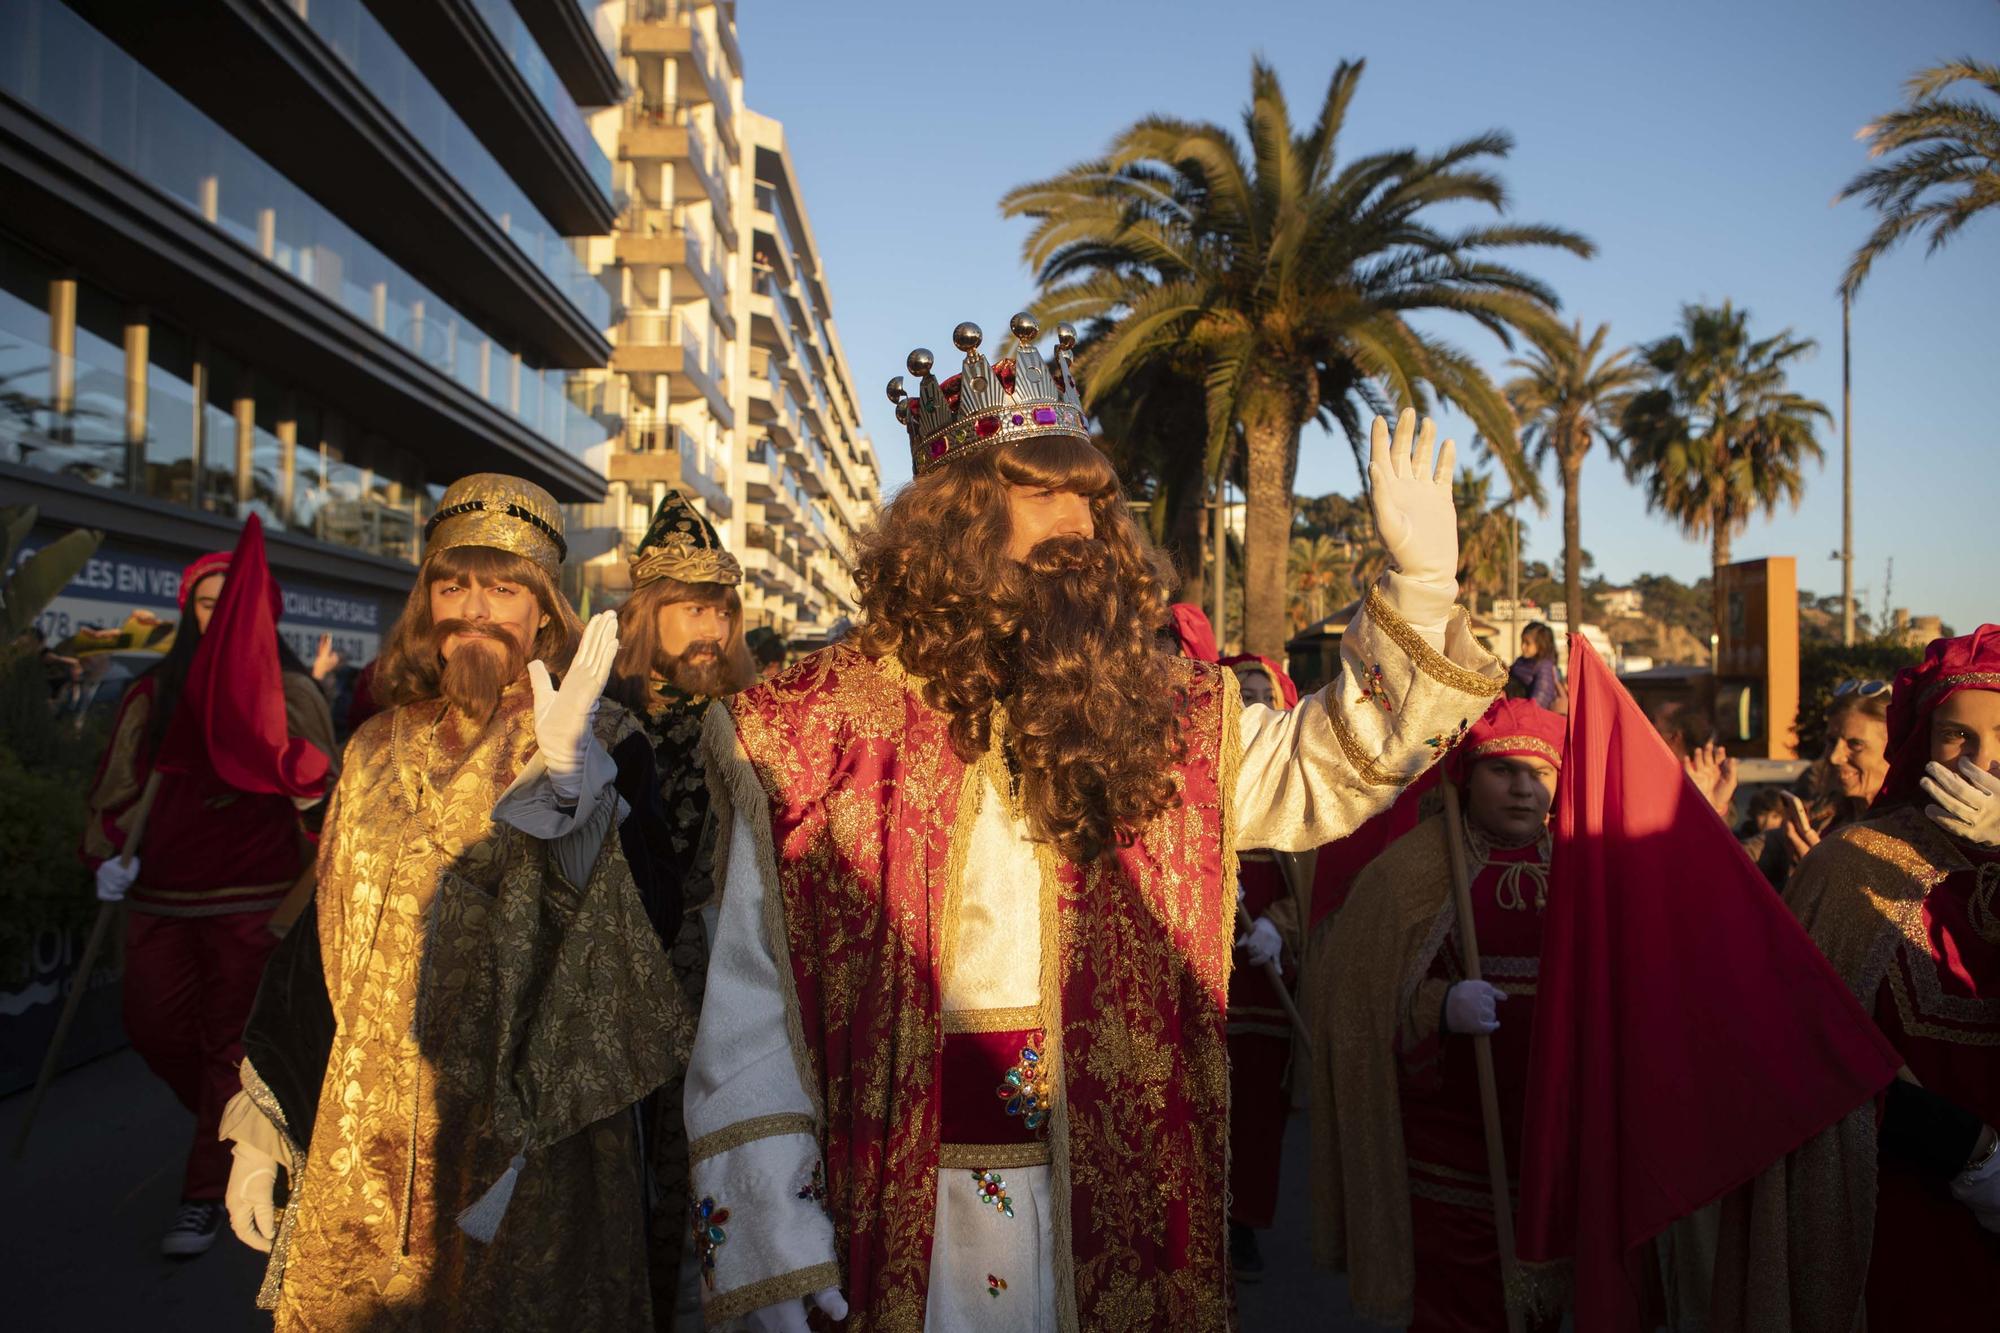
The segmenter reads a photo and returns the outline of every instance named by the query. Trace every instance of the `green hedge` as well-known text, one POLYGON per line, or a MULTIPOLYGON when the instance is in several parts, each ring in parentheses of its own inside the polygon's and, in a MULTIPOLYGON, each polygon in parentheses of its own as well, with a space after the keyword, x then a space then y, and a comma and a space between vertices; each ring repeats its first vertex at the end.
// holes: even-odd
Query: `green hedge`
POLYGON ((34 930, 84 925, 96 910, 91 877, 77 857, 85 818, 87 789, 109 731, 109 710, 96 709, 80 732, 73 718, 59 723, 48 712, 46 687, 38 661, 31 657, 12 663, 0 677, 0 867, 0 978, 24 977, 34 930))

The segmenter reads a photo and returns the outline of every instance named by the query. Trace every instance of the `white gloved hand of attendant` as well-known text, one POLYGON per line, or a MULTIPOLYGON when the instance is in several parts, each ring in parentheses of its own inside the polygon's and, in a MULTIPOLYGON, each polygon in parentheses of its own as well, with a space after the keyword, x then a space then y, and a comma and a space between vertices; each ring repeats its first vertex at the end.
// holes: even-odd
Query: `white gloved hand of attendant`
POLYGON ((834 1321, 846 1319, 849 1307, 837 1288, 827 1288, 807 1298, 805 1302, 792 1300, 760 1308, 749 1313, 745 1318, 752 1333, 808 1333, 806 1301, 812 1304, 834 1321))
POLYGON ((539 659, 528 664, 533 694, 533 712, 538 750, 544 762, 550 785, 564 803, 574 805, 580 797, 583 767, 589 747, 594 742, 593 723, 608 675, 619 648, 616 612, 607 611, 594 616, 582 632, 581 641, 560 688, 553 685, 547 666, 539 659))
POLYGON ((1971 1210, 1981 1226, 1989 1232, 2000 1234, 2000 1152, 1988 1152, 1981 1161, 1961 1172, 1949 1185, 1953 1196, 1971 1210))
POLYGON ((1279 961, 1282 951, 1283 943, 1281 934, 1268 918, 1259 917, 1239 945, 1248 963, 1258 967, 1279 961))
POLYGON ((1412 581, 1435 586, 1455 585, 1458 556, 1458 537, 1452 490, 1455 462, 1455 443, 1448 439, 1434 453, 1435 423, 1426 416, 1419 429, 1415 412, 1406 408, 1399 416, 1392 440, 1387 423, 1377 415, 1371 429, 1369 473, 1376 529, 1397 571, 1412 581))
POLYGON ((1926 808, 1926 814, 1948 833, 1984 846, 2000 846, 2000 776, 1984 770, 1971 760, 1961 758, 1954 769, 1936 762, 1928 763, 1920 786, 1935 803, 1926 808))
POLYGON ((96 896, 100 902, 114 903, 123 901, 139 871, 140 863, 136 857, 129 862, 123 862, 117 856, 102 861, 95 873, 96 896))
POLYGON ((274 1201, 277 1161, 255 1147, 239 1141, 233 1144, 233 1159, 226 1192, 226 1208, 233 1233, 246 1245, 261 1252, 270 1252, 276 1237, 277 1213, 274 1201))
POLYGON ((1450 1032, 1465 1035, 1489 1034, 1498 1030, 1497 1006, 1508 998, 1505 992, 1483 980, 1464 980, 1453 985, 1447 994, 1445 1005, 1445 1028, 1450 1032))

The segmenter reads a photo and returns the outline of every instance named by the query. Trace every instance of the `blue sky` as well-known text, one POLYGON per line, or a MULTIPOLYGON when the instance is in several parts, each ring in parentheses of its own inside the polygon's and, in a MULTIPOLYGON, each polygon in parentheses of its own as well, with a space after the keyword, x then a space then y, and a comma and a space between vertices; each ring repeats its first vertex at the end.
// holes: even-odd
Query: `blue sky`
MULTIPOLYGON (((996 201, 1008 189, 1099 153, 1118 129, 1152 111, 1239 125, 1253 52, 1274 61, 1298 122, 1309 121, 1340 58, 1369 62, 1342 140, 1347 155, 1404 145, 1430 149, 1493 127, 1512 132, 1518 146, 1501 168, 1515 217, 1568 225, 1599 245, 1595 260, 1529 253, 1524 262, 1560 292, 1566 317, 1610 322, 1614 341, 1641 341, 1671 330, 1682 302, 1733 299, 1765 334, 1787 326, 1821 344, 1793 382, 1836 412, 1801 508, 1755 524, 1736 543, 1737 558, 1796 554, 1802 587, 1838 592, 1840 324, 1836 280, 1871 219, 1858 204, 1831 205, 1837 189, 1867 161, 1854 131, 1898 102, 1901 83, 1920 67, 1959 53, 2000 60, 2000 5, 1990 0, 1812 0, 1635 6, 1611 2, 1342 4, 1333 0, 1243 0, 1225 7, 1180 0, 925 5, 762 0, 739 9, 748 103, 784 123, 888 490, 908 479, 907 448, 880 388, 915 344, 948 349, 950 327, 970 317, 995 336, 1034 289, 1019 251, 1027 224, 1000 219, 996 201)), ((1867 610, 1879 606, 1891 556, 1894 604, 1941 615, 1960 632, 2000 615, 1992 568, 2000 493, 2000 216, 1989 216, 1934 257, 1908 246, 1878 266, 1854 307, 1855 584, 1867 610)), ((1692 580, 1707 571, 1707 550, 1653 515, 1608 455, 1585 464, 1582 543, 1611 579, 1653 570, 1692 580)), ((1345 444, 1309 427, 1299 468, 1301 493, 1358 489, 1345 444)), ((1561 531, 1555 511, 1527 523, 1529 558, 1556 559, 1561 531)), ((1451 334, 1497 375, 1508 353, 1469 322, 1451 334)), ((1468 423, 1447 417, 1444 428, 1466 443, 1468 423)))

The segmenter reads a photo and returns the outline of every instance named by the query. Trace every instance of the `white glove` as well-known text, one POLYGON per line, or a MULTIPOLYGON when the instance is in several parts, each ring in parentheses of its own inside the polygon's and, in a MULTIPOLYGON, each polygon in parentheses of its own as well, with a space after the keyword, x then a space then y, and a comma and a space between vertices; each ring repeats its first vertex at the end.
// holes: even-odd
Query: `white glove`
POLYGON ((1926 814, 1948 833, 1984 846, 2000 846, 2000 776, 1982 769, 1970 759, 1960 759, 1955 770, 1936 762, 1928 763, 1920 786, 1936 803, 1926 807, 1926 814))
POLYGON ((270 1252, 276 1237, 277 1213, 274 1201, 277 1162, 271 1156, 239 1140, 233 1144, 233 1160, 226 1192, 226 1206, 233 1233, 246 1245, 261 1252, 270 1252))
POLYGON ((1463 1035, 1489 1034, 1498 1030, 1497 1005, 1507 999, 1507 994, 1484 980, 1464 980, 1453 985, 1447 994, 1445 1006, 1445 1024, 1447 1031, 1463 1035))
POLYGON ((1949 1185, 1952 1195, 1971 1210, 1981 1226, 1989 1232, 2000 1234, 2000 1152, 1988 1154, 1982 1162, 1961 1172, 1949 1185))
POLYGON ((1281 955, 1283 943, 1279 930, 1265 917, 1259 917, 1238 946, 1243 950, 1246 960, 1253 966, 1261 967, 1266 964, 1277 962, 1281 955))
POLYGON ((135 857, 128 863, 115 856, 102 862, 95 872, 96 896, 100 902, 111 903, 123 901, 131 885, 135 881, 140 868, 140 860, 135 857))
POLYGON ((592 724, 618 647, 616 612, 607 611, 594 616, 585 628, 578 648, 560 690, 553 685, 546 665, 538 659, 527 666, 534 695, 533 709, 538 751, 543 759, 550 784, 562 801, 573 805, 581 796, 582 773, 588 748, 594 741, 592 724))
MULTIPOLYGON (((791 1300, 753 1310, 745 1318, 752 1333, 809 1333, 805 1303, 799 1300, 791 1300)), ((805 1299, 835 1321, 846 1319, 849 1307, 837 1288, 827 1288, 805 1299)))
POLYGON ((1458 557, 1458 538, 1452 492, 1456 445, 1448 438, 1434 457, 1435 423, 1424 417, 1419 433, 1415 411, 1406 408, 1398 418, 1392 443, 1387 423, 1377 415, 1371 429, 1369 472, 1376 528, 1395 568, 1409 579, 1422 584, 1455 586, 1458 557))

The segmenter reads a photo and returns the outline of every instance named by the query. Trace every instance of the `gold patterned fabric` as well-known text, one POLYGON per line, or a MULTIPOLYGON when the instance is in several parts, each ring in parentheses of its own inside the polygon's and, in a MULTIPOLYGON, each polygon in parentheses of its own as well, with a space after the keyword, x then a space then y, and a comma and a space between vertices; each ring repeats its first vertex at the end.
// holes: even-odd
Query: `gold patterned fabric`
POLYGON ((534 561, 553 574, 558 574, 566 556, 562 512, 549 491, 523 479, 499 473, 478 473, 460 479, 448 487, 426 527, 426 552, 462 546, 485 546, 515 553, 534 561))
POLYGON ((1430 1034, 1403 1030, 1406 1015, 1419 1014, 1434 1024, 1442 993, 1412 1003, 1455 918, 1443 819, 1434 816, 1418 825, 1363 871, 1346 903, 1331 921, 1329 937, 1308 957, 1303 1013, 1312 1036, 1311 1081, 1313 1246, 1316 1264, 1348 1273, 1350 1300, 1362 1316, 1401 1327, 1412 1318, 1415 1279, 1407 1165, 1395 1050, 1430 1034))
MULTIPOLYGON (((585 884, 564 881, 548 844, 492 821, 489 811, 533 756, 532 696, 525 679, 508 690, 487 729, 457 748, 437 702, 411 705, 371 720, 354 735, 326 828, 319 869, 318 928, 336 1031, 304 1171, 298 1177, 273 1264, 278 1329, 631 1329, 651 1327, 635 1102, 668 1078, 672 1049, 685 1046, 689 1019, 614 834, 607 834, 585 884), (526 1161, 497 1236, 484 1246, 458 1228, 456 1217, 500 1178, 517 1152, 526 1161)), ((606 705, 596 726, 607 750, 634 728, 624 711, 606 705)))
MULTIPOLYGON (((1874 1100, 1869 1100, 1723 1201, 1711 1327, 1718 1333, 1789 1329, 1805 1333, 1846 1333, 1859 1326, 1873 1240, 1877 1187, 1877 1128, 1874 1100)), ((1878 992, 1906 945, 1929 953, 1922 917, 1925 897, 1953 871, 1967 864, 1943 833, 1916 809, 1904 809, 1831 834, 1802 863, 1786 888, 1786 903, 1865 1008, 1873 1012, 1878 992)))

